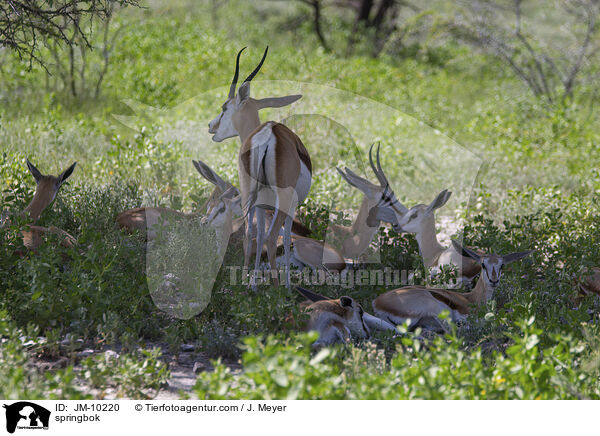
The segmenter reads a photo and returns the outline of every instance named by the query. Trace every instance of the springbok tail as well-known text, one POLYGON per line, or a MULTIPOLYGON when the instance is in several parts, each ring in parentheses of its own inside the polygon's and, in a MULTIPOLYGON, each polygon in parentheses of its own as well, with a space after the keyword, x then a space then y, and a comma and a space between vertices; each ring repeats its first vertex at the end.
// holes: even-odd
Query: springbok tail
POLYGON ((264 185, 268 184, 266 180, 265 161, 268 149, 268 144, 257 146, 253 148, 256 150, 256 155, 255 162, 258 164, 252 169, 252 160, 250 163, 249 177, 250 177, 249 195, 246 204, 242 204, 243 216, 247 217, 250 208, 254 206, 258 196, 258 192, 261 184, 264 185))

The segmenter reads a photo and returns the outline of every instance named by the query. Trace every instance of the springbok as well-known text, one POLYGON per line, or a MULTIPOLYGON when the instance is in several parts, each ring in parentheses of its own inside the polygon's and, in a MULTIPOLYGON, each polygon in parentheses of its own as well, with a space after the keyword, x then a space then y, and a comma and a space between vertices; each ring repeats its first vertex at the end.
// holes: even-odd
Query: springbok
POLYGON ((475 286, 471 291, 463 293, 442 289, 419 286, 408 286, 387 292, 377 297, 373 302, 374 315, 394 325, 400 325, 410 319, 410 327, 422 326, 446 332, 446 327, 439 322, 438 315, 445 310, 450 312, 452 320, 456 322, 464 319, 469 313, 472 306, 484 303, 492 299, 494 291, 500 282, 503 266, 532 254, 533 250, 514 253, 502 256, 495 254, 479 254, 463 246, 454 240, 452 242, 455 249, 464 256, 471 258, 482 267, 482 272, 475 286))
POLYGON ((397 215, 401 216, 409 210, 398 201, 387 180, 381 168, 379 154, 380 148, 378 144, 376 156, 377 168, 374 163, 372 157, 373 143, 369 150, 369 159, 370 165, 379 182, 377 185, 359 176, 347 167, 343 169, 335 168, 346 182, 363 193, 363 200, 356 218, 350 227, 333 224, 329 225, 335 236, 341 240, 341 254, 346 258, 357 260, 368 247, 379 228, 380 221, 385 218, 392 220, 397 215))
MULTIPOLYGON (((301 307, 309 316, 307 331, 318 331, 319 337, 313 344, 314 347, 328 346, 338 342, 348 342, 352 337, 365 338, 370 338, 370 331, 363 319, 364 311, 359 303, 352 298, 347 296, 343 296, 335 300, 323 298, 313 302, 301 303, 301 307)), ((303 295, 313 293, 297 286, 297 290, 303 295)))
MULTIPOLYGON (((229 242, 235 244, 240 243, 245 244, 246 228, 246 219, 237 211, 241 210, 241 200, 239 195, 231 199, 217 199, 220 203, 216 206, 204 217, 200 221, 200 225, 218 229, 227 229, 231 232, 229 242)), ((294 251, 291 262, 296 265, 301 266, 306 264, 306 259, 314 260, 319 259, 324 259, 321 265, 322 268, 337 269, 335 268, 344 269, 336 263, 337 258, 332 257, 327 249, 324 257, 319 258, 313 251, 320 248, 323 251, 322 245, 318 245, 318 241, 306 237, 311 234, 311 230, 305 226, 295 218, 292 223, 292 239, 294 242, 294 251)), ((272 211, 267 211, 266 216, 266 225, 269 226, 273 217, 272 211)), ((256 244, 250 244, 251 256, 255 255, 256 244)), ((260 259, 267 258, 267 254, 263 247, 260 259)), ((281 234, 277 246, 277 254, 283 246, 280 244, 281 234)), ((333 248, 329 248, 333 254, 337 253, 333 248)), ((253 227, 256 227, 256 221, 253 221, 253 227)))
POLYGON ((456 266, 458 275, 456 285, 460 285, 461 281, 470 286, 471 282, 481 270, 481 266, 473 259, 462 254, 452 246, 446 247, 441 244, 437 237, 435 225, 435 211, 445 205, 452 193, 447 190, 442 190, 430 204, 418 204, 407 210, 399 209, 392 198, 383 198, 380 204, 381 210, 377 213, 377 217, 392 224, 397 231, 415 234, 424 266, 434 275, 438 274, 443 266, 456 266))
MULTIPOLYGON (((254 99, 250 97, 250 83, 262 66, 268 52, 267 47, 259 64, 236 91, 239 69, 239 60, 244 48, 238 52, 235 71, 227 99, 222 106, 222 112, 209 123, 209 133, 213 134, 212 141, 219 142, 231 137, 239 136, 242 144, 238 157, 238 167, 242 206, 247 223, 252 223, 256 212, 256 249, 255 271, 258 270, 262 248, 266 240, 269 265, 273 272, 276 268, 276 244, 280 229, 284 228, 283 243, 285 252, 286 278, 286 287, 290 289, 290 267, 291 227, 296 208, 306 197, 310 189, 312 176, 312 164, 308 153, 299 137, 284 124, 270 121, 261 124, 258 110, 269 107, 282 107, 290 104, 299 99, 302 95, 293 95, 275 98, 254 99), (270 226, 265 233, 265 209, 274 209, 274 216, 270 226)), ((252 226, 246 225, 244 266, 247 271, 251 256, 252 226)), ((275 285, 280 284, 276 273, 273 280, 275 285)), ((255 288, 254 273, 250 284, 255 288)))
MULTIPOLYGON (((396 327, 387 321, 372 315, 363 310, 362 315, 363 322, 369 331, 390 331, 388 330, 396 331, 396 327)), ((296 286, 296 289, 306 300, 299 303, 301 310, 305 310, 315 302, 324 301, 336 301, 330 298, 314 292, 300 286, 296 286)))
MULTIPOLYGON (((74 163, 68 168, 57 176, 49 175, 44 175, 27 159, 26 161, 28 169, 34 178, 36 183, 36 189, 33 198, 26 208, 18 215, 22 218, 30 218, 34 223, 38 221, 42 213, 54 200, 62 185, 72 174, 76 166, 77 162, 74 163)), ((77 243, 75 238, 66 232, 54 226, 46 227, 34 225, 27 225, 26 229, 21 230, 23 244, 28 250, 35 251, 40 247, 45 240, 45 236, 53 234, 58 236, 62 245, 68 248, 74 247, 77 243)), ((2 226, 8 225, 11 219, 7 216, 3 220, 2 226)))
MULTIPOLYGON (((301 268, 307 265, 313 268, 341 272, 346 266, 345 259, 336 249, 325 243, 308 237, 312 233, 309 229, 296 219, 292 221, 291 235, 293 251, 289 262, 301 268)), ((246 227, 245 217, 233 218, 238 212, 232 213, 233 208, 239 211, 241 201, 239 196, 227 202, 223 202, 221 206, 213 208, 201 221, 202 225, 213 227, 227 226, 229 221, 232 230, 230 242, 235 243, 245 243, 246 227)), ((268 210, 265 217, 267 229, 273 220, 273 212, 268 210)), ((256 244, 250 244, 251 255, 256 255, 256 244)), ((282 235, 280 231, 277 248, 277 254, 282 247, 280 240, 282 235)), ((267 254, 264 250, 261 254, 261 260, 267 254)), ((256 219, 252 225, 256 228, 256 219)), ((257 232, 253 228, 253 233, 257 232)))
POLYGON ((596 295, 600 297, 600 268, 596 267, 586 268, 583 270, 581 278, 575 276, 574 279, 578 292, 572 301, 578 306, 584 298, 588 295, 596 295))
MULTIPOLYGON (((408 209, 397 200, 382 171, 379 159, 379 146, 377 150, 377 168, 374 163, 372 156, 373 144, 369 151, 369 158, 372 170, 379 180, 379 186, 359 176, 347 167, 337 170, 345 181, 363 193, 363 199, 358 214, 350 227, 332 224, 330 227, 335 236, 341 243, 338 249, 327 243, 307 237, 307 232, 301 233, 302 225, 294 220, 292 227, 292 263, 301 268, 307 266, 319 270, 342 272, 347 266, 346 259, 356 259, 367 249, 378 230, 381 216, 395 216, 392 214, 406 212, 408 209), (379 205, 383 197, 390 202, 393 208, 379 205)), ((267 213, 267 225, 270 218, 267 213)))
MULTIPOLYGON (((239 191, 235 187, 218 176, 209 166, 202 162, 193 160, 193 164, 196 169, 204 178, 215 186, 213 191, 208 199, 201 208, 194 212, 188 214, 173 209, 154 207, 143 207, 131 209, 123 212, 115 219, 119 227, 132 232, 136 230, 146 234, 146 238, 149 242, 156 238, 156 226, 164 222, 181 219, 193 219, 198 217, 203 213, 208 217, 220 215, 228 209, 225 204, 225 200, 232 200, 239 196, 239 191)), ((233 214, 241 215, 241 209, 239 201, 230 201, 229 208, 233 214)), ((220 220, 214 222, 215 226, 219 226, 220 220)))

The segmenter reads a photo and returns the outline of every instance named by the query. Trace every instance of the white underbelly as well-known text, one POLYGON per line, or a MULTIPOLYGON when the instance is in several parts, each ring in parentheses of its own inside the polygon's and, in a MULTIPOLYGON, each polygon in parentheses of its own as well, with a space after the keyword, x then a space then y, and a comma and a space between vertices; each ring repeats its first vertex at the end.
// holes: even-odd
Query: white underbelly
POLYGON ((300 162, 301 168, 299 177, 296 186, 296 191, 298 198, 298 203, 302 203, 307 196, 310 191, 311 184, 312 180, 312 176, 306 165, 302 162, 300 162))

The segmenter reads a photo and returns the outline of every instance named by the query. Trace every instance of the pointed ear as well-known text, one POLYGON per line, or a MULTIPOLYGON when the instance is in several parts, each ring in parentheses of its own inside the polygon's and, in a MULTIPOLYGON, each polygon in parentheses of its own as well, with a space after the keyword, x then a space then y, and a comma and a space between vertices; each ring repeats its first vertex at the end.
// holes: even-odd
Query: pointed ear
POLYGON ((337 167, 336 168, 338 172, 347 183, 354 187, 358 189, 362 192, 369 197, 373 197, 380 189, 378 186, 359 176, 347 167, 343 170, 337 167))
POLYGON ((37 184, 40 181, 43 176, 39 170, 27 159, 26 161, 28 168, 30 172, 33 176, 37 184))
POLYGON ((340 302, 342 307, 352 307, 353 305, 353 299, 347 296, 344 296, 340 297, 340 302))
POLYGON ((455 240, 452 240, 452 243, 455 250, 464 257, 469 257, 479 263, 481 262, 481 256, 476 253, 470 249, 464 247, 459 243, 455 240))
POLYGON ((250 98, 250 82, 245 82, 239 87, 238 92, 236 98, 237 99, 237 103, 240 104, 244 102, 250 98))
POLYGON ((224 192, 231 186, 221 178, 207 165, 201 161, 192 160, 194 166, 199 173, 208 181, 218 187, 224 192))
POLYGON ((275 108, 279 107, 283 107, 291 104, 300 99, 303 95, 288 95, 290 96, 279 97, 275 97, 267 98, 256 100, 259 109, 271 107, 275 108))
POLYGON ((340 175, 346 182, 352 186, 356 187, 349 177, 348 177, 346 173, 338 167, 336 167, 336 169, 340 175))
POLYGON ((77 164, 77 162, 75 162, 66 170, 59 176, 59 186, 63 184, 72 174, 77 164))
POLYGON ((445 205, 452 193, 451 192, 447 190, 443 190, 443 191, 438 194, 438 195, 427 208, 425 212, 425 215, 430 215, 435 210, 445 205))
POLYGON ((239 193, 236 187, 231 186, 222 193, 219 197, 221 199, 227 199, 232 200, 239 196, 239 193))
POLYGON ((527 250, 529 251, 511 253, 502 257, 503 261, 505 264, 516 261, 528 256, 536 250, 527 250))
POLYGON ((296 290, 305 298, 313 302, 325 300, 329 300, 329 298, 322 295, 316 293, 305 288, 298 286, 296 286, 296 290))

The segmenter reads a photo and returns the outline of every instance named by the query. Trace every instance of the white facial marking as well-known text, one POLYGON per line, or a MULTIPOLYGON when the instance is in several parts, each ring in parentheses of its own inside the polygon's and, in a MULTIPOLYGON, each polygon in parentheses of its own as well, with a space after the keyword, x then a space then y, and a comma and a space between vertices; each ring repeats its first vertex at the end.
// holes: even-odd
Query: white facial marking
POLYGON ((202 225, 207 225, 213 227, 218 227, 224 224, 227 213, 227 207, 226 203, 222 200, 218 201, 200 221, 202 225))
POLYGON ((222 112, 214 119, 209 124, 209 133, 214 134, 212 141, 219 142, 231 137, 238 136, 238 132, 233 125, 233 114, 235 113, 236 107, 234 99, 230 99, 222 106, 222 112))
POLYGON ((406 232, 411 233, 418 233, 420 230, 421 223, 423 216, 422 209, 425 205, 417 205, 412 208, 405 214, 398 219, 398 226, 406 232))
POLYGON ((484 277, 486 281, 490 286, 495 288, 499 283, 501 276, 501 271, 503 263, 501 258, 497 257, 491 258, 484 258, 482 261, 482 265, 484 273, 484 277))
POLYGON ((353 300, 352 304, 352 308, 348 308, 353 311, 352 317, 348 323, 348 326, 351 332, 356 336, 362 338, 369 338, 370 333, 368 328, 364 322, 363 317, 364 312, 361 306, 353 300))

